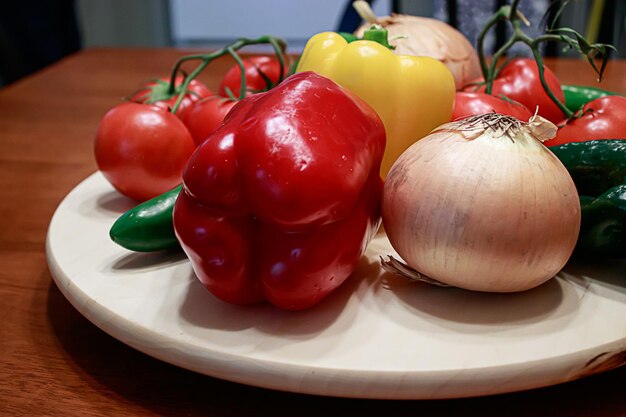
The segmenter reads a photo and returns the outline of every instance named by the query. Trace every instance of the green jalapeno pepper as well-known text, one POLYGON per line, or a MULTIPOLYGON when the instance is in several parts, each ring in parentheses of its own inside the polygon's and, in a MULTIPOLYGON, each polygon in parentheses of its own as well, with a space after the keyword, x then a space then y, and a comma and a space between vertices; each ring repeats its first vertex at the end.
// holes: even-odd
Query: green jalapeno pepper
POLYGON ((621 258, 626 256, 626 140, 594 140, 582 142, 574 142, 556 146, 550 148, 566 167, 575 182, 581 200, 582 218, 581 228, 575 254, 581 256, 606 257, 621 258))
POLYGON ((610 189, 596 198, 583 196, 581 200, 582 216, 581 229, 577 243, 576 253, 588 256, 621 258, 626 257, 626 184, 621 184, 610 189))
POLYGON ((123 214, 112 226, 109 233, 111 238, 114 242, 127 249, 140 252, 149 252, 174 248, 179 246, 173 227, 172 214, 174 205, 182 186, 179 186, 167 192, 142 203, 123 214))
POLYGON ((602 194, 610 188, 625 182, 626 178, 626 138, 617 140, 596 140, 580 142, 573 142, 549 148, 561 161, 565 165, 573 179, 580 195, 596 197, 602 194))
POLYGON ((620 94, 594 87, 574 85, 562 85, 562 89, 565 97, 565 103, 568 109, 572 111, 576 111, 578 110, 587 103, 595 99, 607 96, 616 95, 620 94))

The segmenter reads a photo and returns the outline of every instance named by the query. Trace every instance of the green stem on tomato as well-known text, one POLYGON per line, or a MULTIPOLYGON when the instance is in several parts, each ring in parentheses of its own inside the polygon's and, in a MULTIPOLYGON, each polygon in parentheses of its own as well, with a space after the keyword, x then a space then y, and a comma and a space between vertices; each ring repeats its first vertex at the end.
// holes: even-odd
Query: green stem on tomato
POLYGON ((569 119, 574 113, 563 103, 556 97, 548 85, 545 76, 545 71, 541 54, 538 47, 533 47, 531 48, 535 61, 537 62, 539 78, 542 85, 546 93, 565 115, 569 119))
POLYGON ((537 64, 540 81, 546 93, 567 117, 571 117, 573 112, 567 108, 565 104, 560 101, 550 89, 545 78, 545 71, 541 54, 539 50, 539 44, 543 42, 552 41, 562 41, 561 37, 557 35, 543 35, 535 39, 531 38, 523 32, 520 24, 520 20, 527 24, 529 24, 518 8, 520 0, 513 0, 510 6, 503 6, 494 14, 481 31, 477 39, 477 52, 479 59, 485 82, 485 93, 492 94, 493 86, 498 64, 503 55, 516 43, 520 42, 526 44, 531 50, 533 57, 537 64), (508 20, 512 27, 512 36, 494 54, 490 65, 488 66, 484 51, 484 39, 491 28, 500 20, 508 20))
POLYGON ((490 95, 491 91, 491 85, 493 82, 493 73, 488 66, 484 51, 484 39, 491 28, 497 24, 499 20, 504 19, 507 14, 509 6, 503 6, 494 14, 480 32, 477 38, 477 53, 479 57, 479 60, 484 79, 487 85, 486 90, 490 95))
POLYGON ((270 37, 270 43, 273 48, 279 62, 279 77, 278 81, 274 84, 267 87, 272 88, 276 85, 280 84, 284 78, 285 71, 286 65, 284 56, 286 47, 285 43, 281 39, 280 41, 276 38, 270 37))
POLYGON ((510 38, 494 55, 490 66, 488 72, 490 75, 488 79, 486 79, 486 85, 485 92, 488 94, 492 94, 493 83, 495 79, 496 73, 496 68, 499 61, 502 56, 517 40, 515 37, 510 38))
POLYGON ((175 64, 171 72, 168 90, 168 93, 173 95, 176 90, 176 77, 183 63, 192 60, 204 59, 205 54, 196 54, 194 55, 190 55, 184 56, 178 59, 175 64))
POLYGON ((238 100, 242 100, 246 95, 247 86, 246 85, 245 66, 243 61, 237 53, 231 48, 226 48, 227 52, 231 55, 238 65, 240 69, 241 75, 241 81, 240 92, 238 100))
POLYGON ((269 44, 273 47, 279 61, 281 71, 280 80, 282 80, 284 69, 284 50, 287 44, 282 39, 267 35, 255 39, 245 38, 240 38, 223 48, 208 54, 197 54, 184 56, 177 60, 172 70, 170 80, 169 93, 174 94, 176 90, 175 80, 182 64, 191 60, 201 60, 200 64, 185 78, 177 99, 172 109, 172 113, 176 113, 188 89, 189 83, 214 60, 227 54, 233 56, 242 69, 242 85, 240 93, 240 100, 245 96, 246 85, 245 74, 245 70, 242 62, 236 51, 246 46, 262 44, 269 44))
POLYGON ((181 92, 178 97, 174 105, 170 111, 175 115, 188 89, 189 84, 212 60, 203 60, 198 67, 197 67, 185 78, 181 87, 181 92))
POLYGON ((513 16, 518 17, 518 8, 520 0, 513 0, 511 6, 510 5, 509 18, 512 22, 513 20, 513 16))

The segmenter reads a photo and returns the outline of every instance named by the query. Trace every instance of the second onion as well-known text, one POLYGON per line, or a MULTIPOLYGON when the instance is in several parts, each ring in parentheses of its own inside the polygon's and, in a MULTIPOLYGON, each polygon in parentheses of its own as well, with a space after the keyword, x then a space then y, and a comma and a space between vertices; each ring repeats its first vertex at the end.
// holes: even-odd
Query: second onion
POLYGON ((383 225, 392 246, 410 267, 429 278, 449 285, 472 290, 500 292, 522 291, 535 287, 555 276, 568 260, 574 249, 580 228, 581 210, 576 188, 565 167, 541 142, 554 135, 556 127, 545 119, 534 117, 527 124, 511 117, 490 113, 446 124, 413 145, 396 161, 386 179, 383 202, 383 225))

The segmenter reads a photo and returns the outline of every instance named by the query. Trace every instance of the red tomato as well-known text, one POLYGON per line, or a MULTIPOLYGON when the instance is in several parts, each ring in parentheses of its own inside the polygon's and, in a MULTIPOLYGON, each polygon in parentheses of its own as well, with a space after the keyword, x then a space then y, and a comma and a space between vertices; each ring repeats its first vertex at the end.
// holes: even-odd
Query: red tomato
POLYGON ((558 131, 556 137, 543 143, 547 146, 554 146, 572 142, 579 142, 591 140, 606 139, 622 139, 626 138, 626 97, 616 96, 608 96, 592 100, 584 106, 580 117, 573 119, 568 122, 564 121, 558 131))
MULTIPOLYGON (((556 104, 552 101, 543 88, 539 76, 537 64, 534 59, 526 58, 517 58, 508 63, 500 72, 497 78, 494 80, 492 94, 497 95, 501 94, 524 105, 533 113, 538 106, 538 114, 554 123, 558 123, 564 118, 564 114, 556 104)), ((550 69, 544 66, 544 75, 547 83, 554 95, 563 103, 565 99, 558 79, 550 69)), ((475 90, 476 87, 466 88, 466 91, 484 91, 484 85, 475 90)))
MULTIPOLYGON (((243 60, 245 71, 247 95, 257 92, 265 91, 274 86, 272 84, 276 84, 280 78, 280 64, 277 58, 273 56, 256 56, 243 60), (271 85, 267 84, 270 79, 271 85)), ((218 94, 223 97, 227 97, 226 87, 230 89, 235 97, 239 97, 241 86, 241 71, 239 65, 235 64, 228 71, 224 77, 219 87, 218 94)), ((287 70, 286 65, 283 69, 283 78, 287 70)))
POLYGON ((121 193, 136 200, 143 201, 161 194, 169 190, 182 182, 182 173, 187 161, 195 148, 191 135, 181 120, 171 113, 157 106, 128 102, 116 106, 107 112, 99 123, 96 133, 94 151, 97 165, 108 181, 121 193))
POLYGON ((197 147, 214 132, 219 127, 230 110, 238 101, 218 96, 212 96, 201 100, 195 103, 189 111, 187 112, 183 121, 187 127, 197 147))
MULTIPOLYGON (((167 109, 172 109, 176 102, 181 91, 181 85, 185 78, 181 76, 177 76, 175 81, 176 87, 173 93, 169 93, 169 78, 164 78, 148 82, 141 86, 140 90, 133 94, 130 100, 139 103, 150 104, 167 109)), ((187 112, 194 103, 205 97, 211 96, 214 94, 206 85, 199 81, 194 79, 189 83, 188 90, 183 99, 176 113, 177 116, 182 120, 187 112)))
POLYGON ((525 106, 519 103, 484 93, 476 92, 457 92, 455 95, 455 102, 452 116, 452 120, 458 120, 469 116, 487 113, 494 112, 515 117, 523 121, 528 121, 532 114, 525 106))

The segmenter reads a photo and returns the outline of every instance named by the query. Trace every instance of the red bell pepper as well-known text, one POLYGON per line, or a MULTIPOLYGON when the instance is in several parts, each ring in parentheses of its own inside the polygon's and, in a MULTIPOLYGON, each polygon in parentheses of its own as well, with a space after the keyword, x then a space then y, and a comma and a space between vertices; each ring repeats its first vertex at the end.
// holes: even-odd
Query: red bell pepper
POLYGON ((199 279, 213 295, 230 303, 249 304, 266 300, 282 309, 301 310, 315 305, 349 277, 378 226, 382 185, 379 170, 385 145, 385 131, 380 118, 365 102, 328 79, 311 72, 294 74, 270 91, 251 96, 239 102, 226 117, 224 124, 197 149, 190 159, 183 175, 184 186, 174 208, 174 226, 177 237, 190 260, 199 279))

